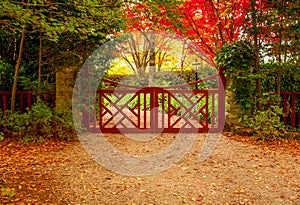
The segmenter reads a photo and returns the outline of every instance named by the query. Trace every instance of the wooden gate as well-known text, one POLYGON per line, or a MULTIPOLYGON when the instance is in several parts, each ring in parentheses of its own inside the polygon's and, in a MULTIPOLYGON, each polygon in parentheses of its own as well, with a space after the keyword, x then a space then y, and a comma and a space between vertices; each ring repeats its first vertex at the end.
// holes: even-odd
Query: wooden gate
POLYGON ((95 132, 99 132, 99 128, 103 132, 114 133, 119 132, 123 133, 176 132, 197 132, 222 131, 225 123, 225 102, 224 89, 222 81, 218 74, 216 74, 205 79, 186 84, 162 88, 158 87, 148 87, 132 86, 107 80, 104 80, 108 83, 114 84, 118 88, 114 89, 107 89, 97 90, 94 102, 94 109, 90 112, 83 113, 83 122, 88 131, 95 132), (201 90, 195 89, 187 89, 187 88, 204 81, 217 78, 220 86, 216 89, 201 90))

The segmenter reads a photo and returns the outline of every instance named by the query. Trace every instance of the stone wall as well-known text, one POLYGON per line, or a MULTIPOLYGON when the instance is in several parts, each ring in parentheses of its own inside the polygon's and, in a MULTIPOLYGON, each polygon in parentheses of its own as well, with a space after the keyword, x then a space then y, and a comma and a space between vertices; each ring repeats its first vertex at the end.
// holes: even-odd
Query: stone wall
POLYGON ((226 99, 226 124, 230 126, 238 125, 239 123, 239 119, 243 116, 243 112, 241 111, 240 106, 239 104, 235 103, 235 97, 234 93, 231 88, 230 90, 232 84, 235 83, 231 80, 233 79, 227 79, 226 99))
POLYGON ((75 81, 74 74, 78 69, 78 67, 76 66, 70 66, 65 68, 64 68, 57 72, 56 75, 56 107, 62 108, 71 111, 72 107, 72 98, 74 85, 75 81))

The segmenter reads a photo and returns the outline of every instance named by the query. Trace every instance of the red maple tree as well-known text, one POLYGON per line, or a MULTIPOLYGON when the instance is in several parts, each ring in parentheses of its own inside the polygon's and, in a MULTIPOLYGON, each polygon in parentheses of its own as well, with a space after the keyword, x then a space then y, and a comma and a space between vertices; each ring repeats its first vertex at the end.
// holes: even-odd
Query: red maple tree
POLYGON ((185 35, 196 42, 209 56, 213 59, 223 44, 229 42, 240 37, 243 26, 245 17, 248 12, 249 4, 249 0, 186 0, 182 8, 184 12, 183 24, 188 28, 183 35, 185 35))
POLYGON ((134 4, 127 5, 128 12, 126 16, 129 21, 128 30, 155 30, 159 29, 164 30, 170 30, 194 41, 213 60, 216 55, 223 44, 229 42, 240 37, 243 26, 245 17, 249 10, 250 0, 186 0, 181 3, 169 1, 163 4, 162 2, 156 3, 134 4))

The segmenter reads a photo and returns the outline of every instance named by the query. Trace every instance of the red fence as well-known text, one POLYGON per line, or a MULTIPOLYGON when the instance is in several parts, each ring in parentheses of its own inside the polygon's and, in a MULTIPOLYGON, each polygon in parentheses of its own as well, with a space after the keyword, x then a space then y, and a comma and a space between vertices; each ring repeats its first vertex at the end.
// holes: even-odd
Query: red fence
MULTIPOLYGON (((18 111, 22 113, 26 111, 26 107, 30 109, 33 104, 37 101, 37 95, 35 92, 31 91, 17 91, 16 94, 16 111, 18 111)), ((12 92, 10 91, 0 91, 0 108, 4 113, 8 110, 10 110, 11 102, 11 98, 12 92)), ((39 94, 41 98, 48 106, 53 107, 55 106, 55 92, 48 91, 50 92, 43 92, 39 94)))
MULTIPOLYGON (((300 128, 300 92, 281 92, 282 100, 281 107, 282 105, 284 115, 282 116, 282 120, 284 124, 289 126, 293 129, 300 128)), ((31 107, 36 100, 36 94, 32 91, 17 91, 16 96, 16 110, 23 114, 27 107, 31 107)), ((10 109, 11 103, 10 104, 11 98, 11 91, 0 91, 0 109, 4 112, 10 109)), ((42 92, 41 95, 42 100, 50 107, 55 107, 55 92, 42 92)), ((212 107, 208 109, 212 109, 210 113, 211 113, 210 120, 209 125, 208 123, 209 128, 215 128, 217 121, 218 109, 216 106, 212 106, 212 107)), ((212 90, 208 92, 209 98, 212 102, 211 103, 212 105, 217 105, 218 97, 218 92, 212 90)), ((93 121, 90 126, 96 127, 96 121, 91 120, 93 121)), ((203 129, 207 129, 206 123, 203 129)), ((100 91, 97 91, 98 95, 100 95, 100 91)), ((204 116, 206 119, 206 112, 204 116)))
POLYGON ((300 92, 281 92, 282 100, 283 113, 283 117, 282 119, 285 125, 287 125, 291 126, 292 129, 299 128, 300 128, 300 92))

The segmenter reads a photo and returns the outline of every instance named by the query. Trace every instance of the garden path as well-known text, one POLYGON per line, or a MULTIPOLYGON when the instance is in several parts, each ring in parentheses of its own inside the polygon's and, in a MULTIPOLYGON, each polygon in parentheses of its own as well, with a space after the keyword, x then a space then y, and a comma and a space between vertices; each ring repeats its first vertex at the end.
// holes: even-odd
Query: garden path
MULTIPOLYGON (((273 142, 269 144, 263 143, 257 144, 257 142, 247 137, 238 136, 231 133, 224 133, 218 145, 211 156, 203 162, 198 162, 198 156, 205 134, 199 134, 196 142, 190 151, 179 162, 169 169, 154 175, 135 177, 116 174, 104 168, 93 160, 86 152, 78 140, 68 142, 48 140, 41 144, 35 143, 25 146, 14 141, 6 140, 0 143, 0 185, 2 189, 2 196, 0 193, 0 204, 296 204, 300 205, 300 151, 299 140, 285 140, 273 142), (9 199, 8 194, 13 195, 9 199)), ((106 136, 109 142, 126 152, 130 154, 150 154, 154 151, 163 147, 174 139, 175 134, 164 134, 157 138, 151 143, 139 142, 140 144, 119 134, 110 134, 106 136)))

